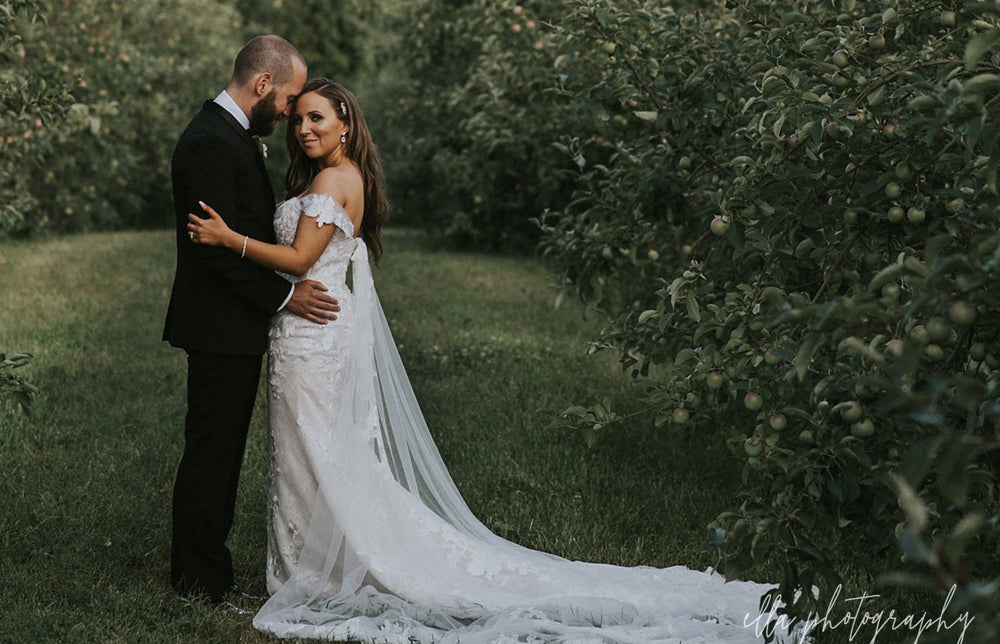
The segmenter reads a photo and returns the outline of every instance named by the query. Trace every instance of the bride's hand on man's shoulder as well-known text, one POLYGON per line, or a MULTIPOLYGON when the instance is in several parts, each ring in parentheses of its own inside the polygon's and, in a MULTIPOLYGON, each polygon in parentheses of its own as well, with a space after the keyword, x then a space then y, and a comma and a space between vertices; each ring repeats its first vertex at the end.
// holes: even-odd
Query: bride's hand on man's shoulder
POLYGON ((209 205, 199 201, 199 205, 208 216, 204 217, 192 213, 188 213, 189 222, 187 226, 189 237, 195 244, 219 246, 224 245, 233 232, 218 213, 209 205))

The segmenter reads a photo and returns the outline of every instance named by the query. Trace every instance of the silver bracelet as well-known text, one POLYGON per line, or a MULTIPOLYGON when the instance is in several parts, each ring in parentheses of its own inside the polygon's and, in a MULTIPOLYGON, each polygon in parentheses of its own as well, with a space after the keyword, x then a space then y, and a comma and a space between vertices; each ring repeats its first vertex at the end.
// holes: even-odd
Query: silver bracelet
POLYGON ((241 259, 245 258, 246 248, 247 247, 248 235, 245 235, 243 243, 241 255, 241 259))

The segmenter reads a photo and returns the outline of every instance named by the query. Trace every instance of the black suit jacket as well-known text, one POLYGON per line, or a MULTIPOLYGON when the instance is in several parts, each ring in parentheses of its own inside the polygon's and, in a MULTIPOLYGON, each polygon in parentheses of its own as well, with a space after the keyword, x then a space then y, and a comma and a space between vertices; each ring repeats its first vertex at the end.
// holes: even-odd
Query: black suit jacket
POLYGON ((233 230, 261 241, 275 243, 273 219, 275 201, 262 159, 251 136, 228 112, 212 101, 207 101, 182 134, 173 152, 171 173, 176 224, 177 266, 162 338, 172 345, 189 351, 239 355, 260 355, 266 350, 269 320, 291 291, 291 284, 272 271, 244 259, 229 249, 197 245, 190 241, 186 228, 188 213, 202 214, 197 200, 202 200, 219 212, 233 230))

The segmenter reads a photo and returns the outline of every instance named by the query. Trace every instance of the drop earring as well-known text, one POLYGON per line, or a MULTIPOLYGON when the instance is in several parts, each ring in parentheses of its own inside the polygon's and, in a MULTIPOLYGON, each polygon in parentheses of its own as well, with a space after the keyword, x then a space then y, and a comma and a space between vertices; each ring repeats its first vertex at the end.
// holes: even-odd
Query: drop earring
POLYGON ((346 144, 347 137, 346 132, 341 134, 340 140, 342 144, 346 144))

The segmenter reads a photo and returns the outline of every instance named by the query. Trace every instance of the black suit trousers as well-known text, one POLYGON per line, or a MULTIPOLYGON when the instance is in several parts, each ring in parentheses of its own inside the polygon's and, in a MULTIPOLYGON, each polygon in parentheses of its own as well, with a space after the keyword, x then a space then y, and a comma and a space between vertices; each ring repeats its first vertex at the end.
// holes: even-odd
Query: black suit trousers
POLYGON ((233 583, 233 567, 230 553, 225 543, 233 523, 237 489, 247 436, 259 382, 262 356, 229 355, 205 353, 188 353, 188 408, 184 427, 185 444, 173 491, 171 565, 171 582, 182 594, 203 595, 218 602, 233 583))

